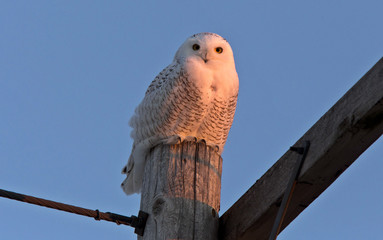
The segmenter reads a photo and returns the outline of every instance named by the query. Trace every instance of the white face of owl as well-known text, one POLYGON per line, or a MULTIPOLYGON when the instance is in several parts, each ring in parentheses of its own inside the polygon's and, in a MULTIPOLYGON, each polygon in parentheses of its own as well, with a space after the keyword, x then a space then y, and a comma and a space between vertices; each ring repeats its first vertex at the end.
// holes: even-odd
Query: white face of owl
POLYGON ((233 52, 229 44, 225 39, 218 35, 213 33, 200 33, 192 36, 187 39, 181 46, 178 50, 175 56, 175 60, 182 61, 186 61, 191 58, 199 60, 207 64, 217 63, 222 64, 234 64, 233 52))

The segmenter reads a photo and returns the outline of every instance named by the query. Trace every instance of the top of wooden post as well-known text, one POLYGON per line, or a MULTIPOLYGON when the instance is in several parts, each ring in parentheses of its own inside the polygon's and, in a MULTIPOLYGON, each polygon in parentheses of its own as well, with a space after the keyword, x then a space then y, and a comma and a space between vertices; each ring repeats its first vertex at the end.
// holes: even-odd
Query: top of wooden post
POLYGON ((222 159, 215 149, 209 146, 203 141, 197 143, 195 142, 185 141, 180 144, 170 145, 159 145, 152 149, 147 158, 146 162, 141 201, 141 210, 149 213, 147 224, 143 239, 183 239, 206 240, 218 240, 218 213, 220 206, 221 172, 222 172, 222 159))

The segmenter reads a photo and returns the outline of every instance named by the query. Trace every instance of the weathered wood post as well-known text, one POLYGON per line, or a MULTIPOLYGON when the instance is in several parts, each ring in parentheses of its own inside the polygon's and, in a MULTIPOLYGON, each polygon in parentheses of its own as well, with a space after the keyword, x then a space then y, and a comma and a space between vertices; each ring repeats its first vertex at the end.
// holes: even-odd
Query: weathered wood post
POLYGON ((142 189, 141 204, 141 210, 149 213, 149 217, 147 221, 144 236, 137 238, 146 240, 173 239, 214 240, 218 240, 218 222, 219 218, 218 213, 220 206, 220 198, 222 163, 222 159, 215 149, 206 145, 205 141, 195 142, 186 141, 175 145, 159 145, 152 149, 146 160, 145 173, 142 189))

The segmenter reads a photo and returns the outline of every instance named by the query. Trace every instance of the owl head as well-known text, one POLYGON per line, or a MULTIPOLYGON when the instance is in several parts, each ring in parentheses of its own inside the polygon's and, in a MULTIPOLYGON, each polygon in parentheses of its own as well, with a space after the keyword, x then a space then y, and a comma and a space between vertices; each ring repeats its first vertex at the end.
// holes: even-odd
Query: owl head
POLYGON ((181 62, 186 61, 190 59, 198 60, 207 64, 234 64, 234 59, 232 50, 228 42, 222 37, 214 33, 205 32, 201 33, 195 34, 188 38, 180 47, 177 51, 174 60, 181 62))

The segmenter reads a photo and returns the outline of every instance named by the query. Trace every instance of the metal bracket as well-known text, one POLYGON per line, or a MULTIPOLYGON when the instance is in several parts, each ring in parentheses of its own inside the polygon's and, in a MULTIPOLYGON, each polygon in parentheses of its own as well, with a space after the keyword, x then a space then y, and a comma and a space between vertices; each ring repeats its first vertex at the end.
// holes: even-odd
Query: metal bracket
POLYGON ((135 228, 135 233, 140 236, 143 236, 147 219, 149 215, 147 213, 140 210, 138 216, 138 217, 133 215, 130 217, 128 217, 121 215, 109 212, 106 212, 111 219, 116 223, 119 224, 123 224, 128 225, 134 228, 135 228))
POLYGON ((147 219, 149 215, 149 214, 140 210, 138 216, 137 221, 133 221, 131 226, 135 228, 135 233, 140 236, 143 236, 146 224, 147 219))
POLYGON ((274 224, 270 235, 269 240, 275 240, 277 237, 279 233, 289 204, 293 194, 294 189, 298 179, 303 163, 307 155, 310 146, 310 142, 309 141, 305 141, 305 143, 304 147, 290 147, 290 150, 296 152, 302 156, 298 159, 286 189, 283 197, 282 202, 279 208, 274 224))

